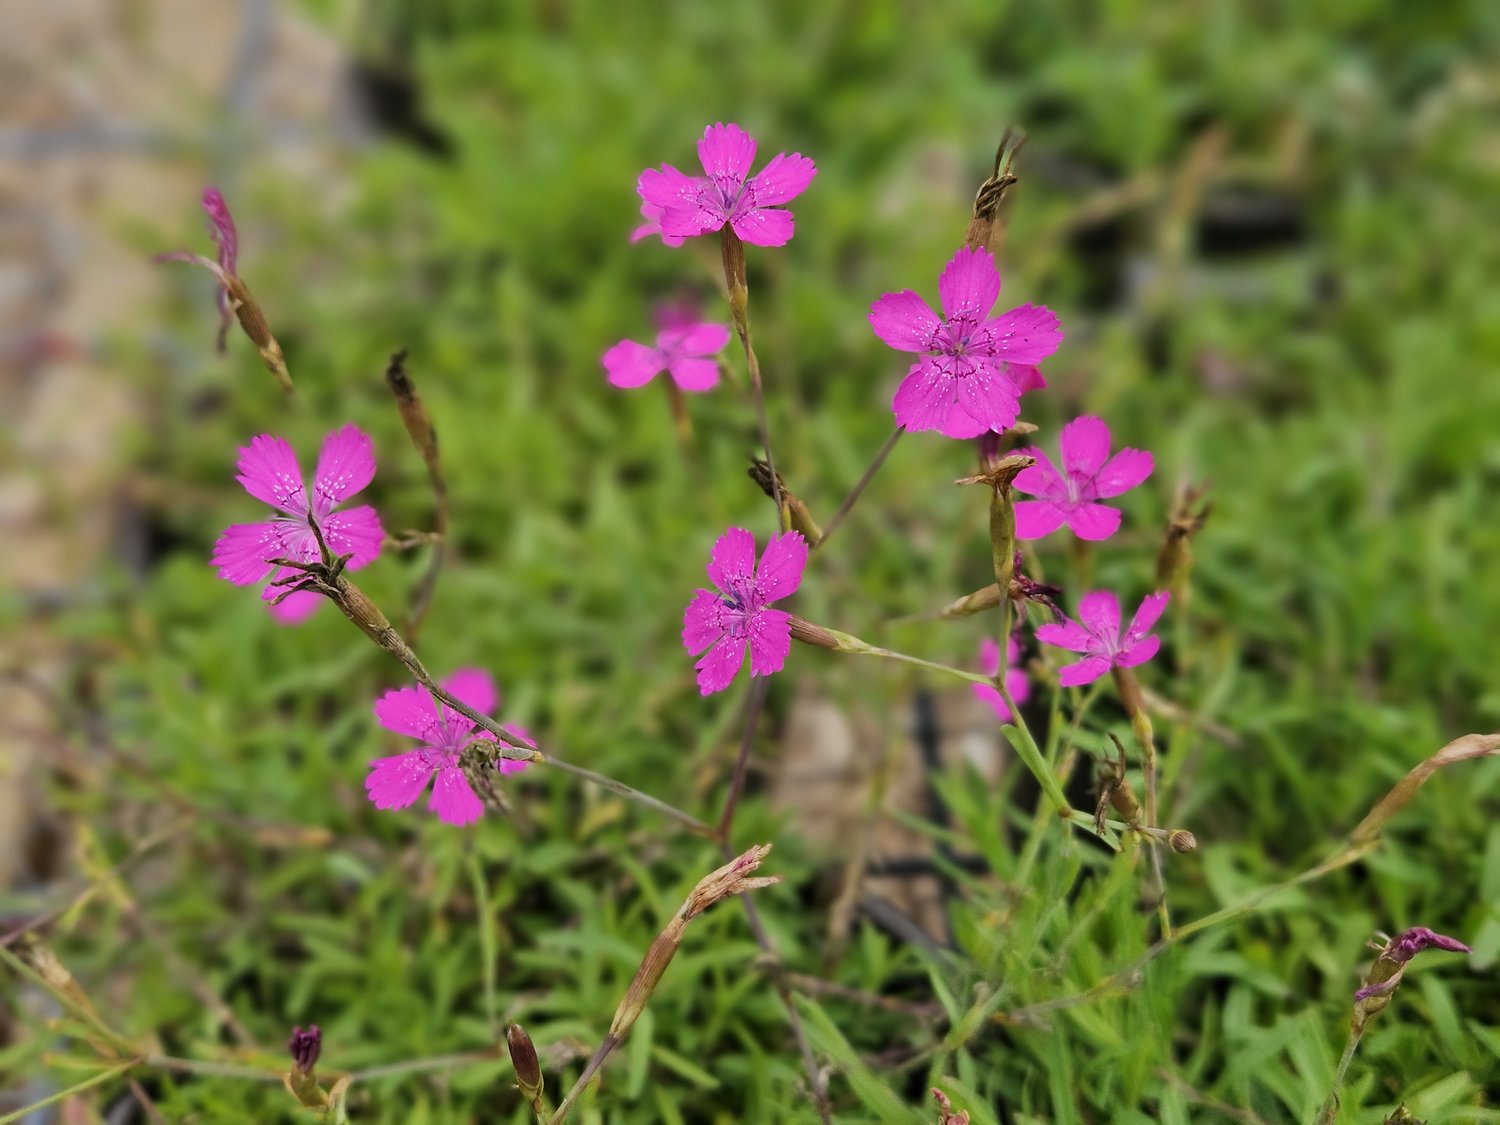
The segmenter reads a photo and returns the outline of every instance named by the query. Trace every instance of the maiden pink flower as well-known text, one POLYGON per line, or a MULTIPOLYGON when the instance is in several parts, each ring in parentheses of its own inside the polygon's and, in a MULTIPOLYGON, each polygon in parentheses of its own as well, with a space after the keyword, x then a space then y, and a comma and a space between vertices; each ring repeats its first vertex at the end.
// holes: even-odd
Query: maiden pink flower
POLYGON ((1406 964, 1418 953, 1430 948, 1453 952, 1472 953, 1472 949, 1457 939, 1437 933, 1426 927, 1414 927, 1388 940, 1367 975, 1367 983, 1355 992, 1355 1003, 1393 992, 1399 984, 1406 964))
POLYGON ((697 149, 707 178, 687 175, 669 164, 642 172, 636 188, 645 204, 660 209, 657 221, 663 239, 691 237, 721 229, 727 222, 742 241, 767 247, 784 245, 794 234, 793 214, 778 207, 804 192, 817 172, 813 161, 796 153, 778 153, 757 176, 749 176, 757 147, 754 139, 737 125, 720 123, 707 127, 697 149))
POLYGON ((1114 594, 1106 591, 1087 593, 1079 602, 1079 620, 1045 624, 1036 629, 1037 638, 1047 644, 1086 654, 1083 660, 1061 667, 1058 682, 1064 686, 1077 686, 1094 681, 1113 667, 1134 667, 1152 658, 1159 649, 1159 637, 1148 634, 1162 613, 1171 596, 1166 592, 1153 593, 1143 600, 1124 635, 1120 635, 1121 608, 1114 594))
POLYGON ((1036 458, 1038 463, 1019 472, 1013 481, 1016 491, 1040 498, 1015 502, 1016 535, 1022 539, 1038 539, 1066 524, 1081 540, 1107 540, 1120 527, 1121 511, 1098 503, 1102 499, 1118 496, 1144 482, 1155 468, 1151 453, 1126 447, 1111 457, 1109 428, 1099 417, 1087 416, 1075 419, 1064 426, 1058 438, 1063 465, 1061 473, 1040 448, 1027 448, 1016 451, 1036 458))
POLYGON ((1040 382, 1035 366, 1056 351, 1063 337, 1056 315, 1043 306, 1027 305, 990 317, 1002 283, 989 250, 961 248, 945 266, 938 283, 943 314, 940 318, 913 290, 885 294, 872 305, 868 319, 877 337, 896 350, 922 353, 895 394, 892 405, 898 424, 911 431, 934 430, 953 438, 973 438, 987 431, 1001 432, 1013 425, 1019 412, 1019 394, 1040 382))
POLYGON ((726 325, 711 323, 691 323, 666 326, 657 334, 655 348, 632 340, 623 340, 607 350, 601 360, 613 386, 628 388, 643 386, 664 369, 683 391, 708 391, 718 382, 720 364, 713 357, 728 344, 730 332, 726 325))
MULTIPOLYGON (((306 491, 303 476, 291 447, 281 438, 262 433, 240 450, 238 480, 252 496, 271 505, 278 513, 269 521, 229 526, 217 541, 211 561, 223 578, 239 586, 258 583, 275 571, 275 579, 296 573, 270 562, 279 556, 309 563, 319 561, 319 549, 308 519, 314 520, 334 556, 351 555, 347 568, 354 571, 376 560, 385 534, 375 510, 367 504, 338 512, 338 506, 368 485, 376 470, 371 438, 351 423, 325 437, 315 472, 311 497, 306 491)), ((288 623, 304 618, 323 599, 317 594, 300 590, 272 609, 278 619, 288 623)), ((267 585, 261 597, 268 602, 279 596, 286 588, 267 585)))
MULTIPOLYGON (((1007 668, 1004 679, 1006 689, 1018 706, 1026 701, 1030 694, 1030 682, 1024 670, 1020 667, 1021 651, 1017 638, 1012 634, 1007 643, 1007 668)), ((991 684, 972 684, 974 696, 990 706, 1001 723, 1011 722, 1013 717, 999 690, 991 684)), ((991 638, 984 638, 980 647, 980 671, 985 675, 993 677, 999 673, 999 644, 991 638)))
POLYGON ((808 544, 796 530, 771 537, 756 568, 754 537, 746 529, 730 528, 715 544, 706 570, 717 591, 699 589, 685 611, 682 641, 690 654, 704 653, 695 666, 702 696, 726 689, 740 670, 748 644, 752 677, 780 672, 790 648, 790 614, 766 608, 770 603, 792 594, 798 587, 808 555, 808 544))
MULTIPOLYGON (((498 742, 495 736, 459 714, 447 710, 426 688, 410 686, 386 692, 374 705, 374 713, 381 726, 396 733, 420 739, 421 745, 404 753, 371 761, 365 784, 370 800, 380 809, 408 808, 426 791, 429 780, 437 775, 427 807, 445 822, 459 827, 479 819, 484 807, 470 785, 459 762, 464 747, 475 738, 498 742)), ((444 681, 442 687, 473 710, 490 715, 498 704, 498 691, 491 676, 478 668, 459 669, 444 681)), ((502 775, 523 771, 529 763, 500 758, 495 762, 502 775)), ((519 741, 531 741, 521 727, 502 726, 519 741)))

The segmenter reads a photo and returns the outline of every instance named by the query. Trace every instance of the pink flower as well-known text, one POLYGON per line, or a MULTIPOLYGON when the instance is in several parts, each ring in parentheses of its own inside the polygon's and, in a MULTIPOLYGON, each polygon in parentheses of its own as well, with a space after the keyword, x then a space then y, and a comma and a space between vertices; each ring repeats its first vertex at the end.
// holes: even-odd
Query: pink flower
MULTIPOLYGON (((477 820, 484 809, 459 764, 463 747, 476 738, 498 743, 498 739, 463 716, 445 709, 426 688, 410 686, 386 692, 374 705, 374 713, 380 725, 393 732, 419 739, 423 744, 402 754, 371 761, 365 784, 370 800, 380 809, 408 808, 426 791, 429 780, 437 774, 428 808, 446 823, 461 826, 477 820)), ((442 683, 443 688, 464 704, 485 715, 493 712, 498 703, 498 692, 491 676, 480 669, 459 669, 442 683)), ((529 763, 501 758, 495 761, 502 775, 523 771, 529 763)), ((522 727, 502 726, 519 741, 531 741, 522 727)))
POLYGON ((203 192, 201 204, 209 220, 209 233, 218 248, 217 262, 187 250, 158 254, 154 261, 181 261, 199 265, 213 273, 218 280, 217 302, 221 318, 217 341, 218 351, 225 351, 228 330, 234 318, 228 286, 230 280, 236 276, 237 247, 237 232, 231 215, 222 194, 215 187, 208 187, 203 192))
POLYGON ((1061 474, 1040 448, 1025 448, 1017 451, 1037 458, 1037 464, 1021 471, 1013 481, 1017 491, 1041 498, 1015 503, 1016 535, 1022 539, 1038 539, 1065 524, 1082 540, 1107 540, 1119 528, 1121 512, 1096 501, 1118 496, 1144 482, 1154 469, 1152 454, 1127 447, 1111 457, 1109 427, 1098 417, 1086 416, 1075 419, 1063 427, 1059 437, 1063 468, 1061 474))
MULTIPOLYGON (((1432 948, 1453 952, 1473 953, 1471 948, 1454 938, 1437 933, 1426 927, 1414 927, 1388 940, 1367 975, 1367 983, 1355 992, 1355 1003, 1393 992, 1400 983, 1405 964, 1421 951, 1432 948)), ((1380 1007, 1384 1007, 1389 1001, 1383 1001, 1380 1007)))
POLYGON ((729 340, 729 329, 724 325, 712 323, 696 323, 663 328, 657 335, 655 347, 624 339, 607 350, 601 360, 613 386, 629 388, 643 386, 664 369, 683 391, 707 391, 715 385, 719 377, 718 361, 710 357, 722 350, 729 340))
MULTIPOLYGON (((301 470, 289 445, 281 438, 262 433, 240 450, 238 479, 249 494, 275 507, 277 514, 267 521, 229 526, 217 541, 211 560, 221 577, 239 586, 263 581, 275 569, 277 579, 296 572, 272 564, 271 559, 283 557, 309 563, 319 561, 319 550, 308 520, 314 520, 334 556, 351 555, 347 568, 355 571, 378 557, 384 533, 375 510, 367 504, 337 512, 338 506, 368 485, 376 469, 371 438, 351 423, 325 437, 315 472, 311 498, 307 495, 301 470)), ((272 610, 279 620, 290 623, 306 616, 323 599, 310 591, 298 591, 272 610)), ((269 602, 285 591, 285 587, 267 586, 261 597, 269 602)))
POLYGON ((644 222, 632 232, 629 240, 632 244, 653 235, 660 236, 664 244, 670 247, 679 247, 685 242, 685 237, 664 234, 661 228, 662 207, 649 203, 643 202, 640 209, 644 222))
POLYGON ((923 353, 896 392, 892 404, 898 424, 912 431, 935 430, 952 438, 971 438, 987 431, 1004 431, 1016 421, 1023 379, 1028 389, 1041 380, 1034 366, 1055 352, 1063 337, 1056 315, 1043 306, 1026 305, 990 318, 999 293, 1001 277, 988 250, 961 248, 944 268, 938 283, 944 317, 939 317, 913 290, 885 294, 872 305, 868 319, 878 338, 899 351, 923 353))
MULTIPOLYGON (((1021 651, 1017 638, 1013 634, 1007 641, 1007 668, 1004 679, 1006 689, 1018 706, 1026 701, 1030 694, 1030 682, 1024 670, 1020 667, 1021 651)), ((1001 722, 1011 722, 1013 717, 999 690, 990 684, 972 684, 974 696, 989 705, 1001 722)), ((980 671, 985 675, 993 677, 999 673, 999 647, 997 642, 990 638, 984 638, 980 647, 980 671)))
POLYGON ((685 611, 682 641, 689 652, 695 655, 708 649, 696 663, 698 687, 704 696, 724 689, 733 681, 742 664, 748 643, 752 677, 780 672, 790 648, 790 614, 765 607, 797 590, 808 555, 808 545, 799 532, 790 531, 771 537, 756 569, 754 537, 746 529, 730 528, 715 544, 706 570, 717 591, 699 589, 685 611))
POLYGON ((776 206, 790 201, 807 188, 817 171, 813 161, 796 153, 779 153, 754 177, 748 176, 756 151, 756 141, 735 124, 717 124, 707 127, 697 149, 706 177, 690 176, 667 164, 641 173, 636 190, 646 205, 660 209, 655 217, 642 210, 648 221, 656 220, 663 239, 689 237, 720 230, 727 222, 742 241, 763 246, 781 246, 791 239, 794 229, 793 214, 776 206))
POLYGON ((1120 636, 1120 607, 1115 595, 1104 590, 1085 594, 1079 604, 1079 620, 1045 624, 1036 630, 1037 639, 1049 644, 1086 655, 1083 660, 1061 667, 1058 681, 1065 686, 1076 686, 1092 682, 1113 667, 1132 667, 1147 661, 1159 650, 1159 637, 1146 635, 1161 615, 1170 597, 1168 592, 1157 592, 1146 597, 1136 612, 1124 637, 1120 636))

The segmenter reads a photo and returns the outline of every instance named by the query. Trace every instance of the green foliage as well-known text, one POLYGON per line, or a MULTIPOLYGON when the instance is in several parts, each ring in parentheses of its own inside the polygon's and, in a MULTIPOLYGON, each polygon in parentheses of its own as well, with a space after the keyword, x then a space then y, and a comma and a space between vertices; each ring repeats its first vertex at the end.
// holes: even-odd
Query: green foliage
MULTIPOLYGON (((1069 337, 1026 409, 1045 445, 1074 413, 1104 413, 1120 441, 1157 452, 1156 476, 1128 501, 1123 537, 1095 554, 1093 584, 1142 594, 1174 483, 1210 479, 1215 511, 1198 543, 1192 604, 1173 606, 1146 683, 1234 733, 1234 742, 1161 721, 1167 824, 1192 828, 1200 850, 1167 859, 1169 902, 1178 922, 1208 914, 1316 864, 1406 770, 1453 736, 1497 726, 1500 588, 1485 578, 1500 550, 1493 498, 1500 481, 1500 236, 1495 235, 1495 11, 1483 4, 1163 5, 663 5, 650 16, 598 0, 519 7, 450 2, 380 6, 358 49, 391 66, 399 33, 447 160, 392 137, 359 153, 337 193, 256 172, 233 194, 243 269, 279 335, 304 402, 289 411, 242 340, 180 368, 124 364, 161 402, 160 429, 139 464, 164 484, 151 573, 109 575, 107 604, 64 623, 112 653, 97 683, 110 740, 141 768, 89 746, 110 768, 56 795, 113 861, 179 817, 183 828, 54 937, 59 953, 114 1028, 177 1056, 273 1062, 292 1024, 320 1023, 332 1072, 486 1048, 518 1020, 540 1046, 554 1105, 600 1040, 645 948, 718 852, 637 806, 537 767, 505 787, 526 823, 489 814, 473 832, 368 805, 363 765, 389 747, 368 705, 401 671, 330 609, 289 630, 205 565, 215 535, 251 510, 232 480, 233 448, 267 429, 307 451, 333 425, 352 419, 375 435, 381 469, 369 494, 390 529, 428 526, 431 498, 379 376, 388 353, 402 347, 437 426, 450 482, 454 547, 421 641, 428 667, 486 666, 503 686, 504 710, 560 754, 715 821, 726 788, 743 689, 701 700, 677 632, 711 542, 729 522, 769 532, 769 507, 743 473, 755 426, 738 354, 727 386, 691 401, 701 465, 684 463, 659 388, 624 394, 605 386, 598 357, 612 341, 646 333, 653 301, 690 287, 715 309, 716 246, 629 245, 638 171, 662 161, 693 167, 692 140, 720 118, 819 162, 787 249, 750 252, 751 315, 768 387, 777 466, 817 513, 830 513, 892 426, 887 402, 904 365, 868 333, 864 312, 880 292, 910 286, 931 296, 1004 125, 1027 127, 1005 251, 1006 305, 1037 299, 1058 310, 1069 337), (1189 222, 1182 256, 1163 249, 1173 184, 1208 124, 1225 132, 1209 200, 1256 199, 1294 214, 1295 236, 1250 253, 1189 222), (219 996, 259 1051, 229 1039, 203 995, 219 996), (1140 197, 1097 223, 1084 213, 1132 190, 1140 197), (492 912, 479 917, 476 866, 492 912)), ((862 921, 847 948, 830 959, 819 860, 752 788, 735 842, 777 841, 768 867, 786 880, 755 898, 788 969, 947 1012, 927 1020, 833 996, 795 999, 840 1121, 931 1121, 933 1084, 979 1121, 1311 1120, 1329 1089, 1370 933, 1425 923, 1475 944, 1469 963, 1419 963, 1355 1056, 1340 1121, 1377 1121, 1401 1100, 1430 1123, 1494 1121, 1497 988, 1482 972, 1500 955, 1500 762, 1463 764, 1431 781, 1372 857, 1169 950, 1108 996, 1050 1009, 1148 953, 1155 919, 1141 904, 1146 857, 1114 856, 1032 812, 1031 789, 936 776, 950 823, 915 825, 986 868, 951 870, 953 950, 934 955, 862 921)), ((787 1018, 736 903, 700 917, 586 1112, 608 1121, 815 1120, 787 1018)), ((876 621, 937 608, 990 580, 983 497, 949 483, 973 468, 968 444, 907 436, 798 595, 801 614, 867 636, 876 621)), ((501 1059, 355 1083, 350 1119, 394 1122, 528 1119, 501 1059)), ((770 771, 796 679, 901 726, 910 690, 948 685, 800 649, 774 684, 756 759, 770 771)), ((168 1120, 272 1120, 289 1108, 279 1086, 154 1070, 142 1078, 168 1120)), ((966 668, 991 619, 887 628, 881 643, 966 668)), ((387 555, 359 581, 390 612, 422 571, 421 556, 387 555)), ((1076 739, 1089 752, 1129 730, 1105 692, 1076 739)), ((194 348, 212 320, 197 291, 172 323, 194 348)), ((1077 597, 1065 546, 1049 544, 1039 563, 1077 597)), ((162 216, 164 231, 196 229, 197 216, 162 216)))

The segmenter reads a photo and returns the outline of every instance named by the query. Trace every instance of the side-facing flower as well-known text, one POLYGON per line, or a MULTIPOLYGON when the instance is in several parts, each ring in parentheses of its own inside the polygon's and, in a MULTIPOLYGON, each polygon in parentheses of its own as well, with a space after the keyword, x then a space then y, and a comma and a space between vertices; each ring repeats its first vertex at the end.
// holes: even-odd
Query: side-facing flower
MULTIPOLYGON (((484 807, 472 789, 460 763, 461 752, 474 738, 497 742, 496 736, 446 708, 423 687, 410 686, 386 692, 373 706, 377 721, 386 729, 418 739, 422 744, 404 753, 371 761, 365 784, 370 800, 380 809, 408 808, 426 791, 429 780, 436 776, 428 806, 445 823, 462 826, 479 819, 484 807)), ((457 671, 441 683, 444 689, 460 701, 481 714, 491 714, 498 705, 498 690, 488 672, 470 668, 457 671)), ((499 758, 496 763, 501 774, 513 774, 526 768, 528 762, 499 758)), ((501 727, 519 741, 531 741, 524 729, 514 726, 501 727)))
POLYGON ((790 614, 765 607, 797 590, 808 555, 808 545, 800 533, 791 530, 771 537, 756 567, 755 544, 750 531, 731 527, 714 545, 706 571, 717 590, 699 589, 685 610, 682 643, 692 655, 703 654, 695 665, 701 694, 706 695, 725 689, 737 675, 749 647, 752 677, 780 672, 790 648, 790 614))
POLYGON ((1037 463, 1019 473, 1014 480, 1015 490, 1039 498, 1015 503, 1016 533, 1020 539, 1038 539, 1066 524, 1080 539, 1097 541, 1109 538, 1119 528, 1121 512, 1097 501, 1118 496, 1146 481, 1155 465, 1151 453, 1127 447, 1110 457, 1110 431, 1102 419, 1085 415, 1066 424, 1058 437, 1062 463, 1061 472, 1039 447, 1018 451, 1036 458, 1037 463))
POLYGON ((706 128, 697 150, 707 178, 688 175, 669 165, 643 171, 636 188, 645 205, 661 209, 655 217, 643 210, 649 222, 654 217, 663 239, 691 237, 719 230, 728 224, 742 241, 763 246, 783 246, 794 234, 793 214, 779 207, 804 192, 817 172, 813 161, 796 153, 778 153, 755 177, 749 175, 756 151, 756 140, 736 125, 719 123, 706 128))
POLYGON ((219 281, 217 292, 217 303, 221 318, 217 341, 218 350, 222 352, 226 349, 227 334, 234 317, 228 282, 236 276, 238 243, 236 229, 232 216, 222 195, 216 187, 206 187, 201 198, 201 205, 208 218, 208 231, 217 248, 217 262, 188 251, 172 252, 156 255, 158 261, 182 261, 200 265, 212 272, 219 281))
POLYGON ((640 210, 644 222, 632 231, 629 241, 635 243, 653 235, 659 236, 664 244, 670 247, 680 247, 686 240, 683 236, 666 234, 662 231, 661 224, 662 207, 643 201, 640 210))
POLYGON ((1090 683, 1114 667, 1128 668, 1144 663, 1158 652, 1159 637, 1148 634, 1162 613, 1171 596, 1165 592, 1153 593, 1144 599, 1122 637, 1120 630, 1121 612, 1117 597, 1107 590, 1087 593, 1080 601, 1078 621, 1043 624, 1035 632, 1042 642, 1086 655, 1084 659, 1062 667, 1059 671, 1059 682, 1066 687, 1090 683))
MULTIPOLYGON (((1456 939, 1435 932, 1425 927, 1414 927, 1388 940, 1367 975, 1365 984, 1354 993, 1356 1004, 1380 997, 1388 997, 1399 984, 1407 963, 1418 953, 1428 949, 1438 949, 1451 952, 1472 953, 1472 949, 1456 939)), ((1364 1014, 1370 1016, 1390 1002, 1386 999, 1380 1003, 1367 1005, 1364 1014)))
POLYGON ((658 333, 654 347, 631 340, 622 340, 605 352, 602 362, 612 386, 627 388, 643 386, 664 369, 682 391, 708 391, 718 382, 720 365, 713 357, 728 344, 730 333, 727 326, 713 322, 666 326, 658 333))
MULTIPOLYGON (((352 555, 346 567, 352 571, 369 564, 378 556, 384 533, 375 509, 367 504, 339 511, 338 506, 368 485, 376 469, 371 438, 351 423, 324 438, 310 496, 295 455, 284 439, 263 433, 240 450, 238 480, 252 496, 272 506, 277 512, 269 521, 229 526, 216 543, 211 561, 221 577, 239 586, 258 583, 274 572, 277 579, 288 575, 288 568, 275 566, 271 560, 281 557, 308 563, 319 561, 318 543, 309 521, 314 521, 334 556, 352 555)), ((271 609, 280 621, 291 622, 304 618, 322 599, 316 594, 300 590, 271 609)), ((268 602, 280 597, 285 588, 268 585, 261 595, 268 602)))
MULTIPOLYGON (((1012 633, 1007 642, 1006 671, 1004 681, 1006 689, 1018 706, 1026 701, 1030 694, 1030 682, 1024 670, 1020 667, 1021 651, 1017 637, 1012 633)), ((1013 717, 999 690, 991 684, 972 684, 974 696, 989 706, 1002 723, 1011 722, 1013 717)), ((999 674, 999 645, 994 639, 984 638, 980 646, 980 671, 985 675, 993 677, 999 674)))
POLYGON ((952 438, 972 438, 987 431, 1004 431, 1017 420, 1022 379, 1031 386, 1040 375, 1033 368, 1057 350, 1063 337, 1056 315, 1043 306, 1027 305, 990 317, 1002 283, 992 255, 986 250, 961 248, 944 268, 939 280, 941 317, 912 289, 883 295, 872 306, 868 318, 875 335, 896 350, 922 354, 896 392, 892 405, 898 424, 912 431, 935 430, 952 438))

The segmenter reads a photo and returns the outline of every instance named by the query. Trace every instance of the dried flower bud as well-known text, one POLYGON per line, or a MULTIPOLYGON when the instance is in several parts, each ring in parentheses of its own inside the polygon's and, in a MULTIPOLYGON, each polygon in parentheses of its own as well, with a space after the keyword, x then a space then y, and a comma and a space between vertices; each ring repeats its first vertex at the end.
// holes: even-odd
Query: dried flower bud
POLYGON ((993 173, 979 187, 974 200, 971 220, 966 234, 965 245, 971 248, 991 248, 1003 241, 1004 226, 998 222, 1001 205, 1010 186, 1018 180, 1011 170, 1015 155, 1025 141, 1025 132, 1008 128, 1002 137, 996 152, 993 173))
POLYGON ((776 500, 778 484, 782 502, 788 514, 792 529, 799 531, 807 541, 810 548, 817 546, 823 535, 822 530, 813 518, 805 503, 787 488, 784 480, 778 472, 773 478, 768 462, 755 458, 746 473, 764 492, 769 499, 776 500))
POLYGON ((538 1114, 542 1111, 541 1100, 544 1088, 544 1081, 535 1047, 526 1031, 519 1024, 510 1024, 507 1029, 507 1045, 517 1078, 517 1087, 538 1114))
POLYGON ((1168 843, 1174 851, 1180 854, 1186 854, 1195 850, 1197 846, 1196 838, 1192 832, 1184 829, 1177 829, 1168 833, 1168 843))
POLYGON ((966 1111, 954 1111, 950 1099, 938 1087, 931 1087, 931 1093, 938 1104, 940 1116, 936 1125, 970 1125, 970 1114, 966 1111))
POLYGON ((699 881, 677 913, 649 948, 614 1016, 609 1035, 615 1042, 622 1041, 641 1013, 679 946, 687 923, 724 898, 779 882, 780 876, 750 877, 772 848, 770 844, 753 847, 699 881))
POLYGON ((1169 590, 1177 600, 1183 598, 1193 561, 1191 540, 1204 527, 1212 509, 1212 502, 1199 503, 1207 491, 1207 484, 1188 487, 1179 487, 1156 562, 1157 588, 1169 590))

